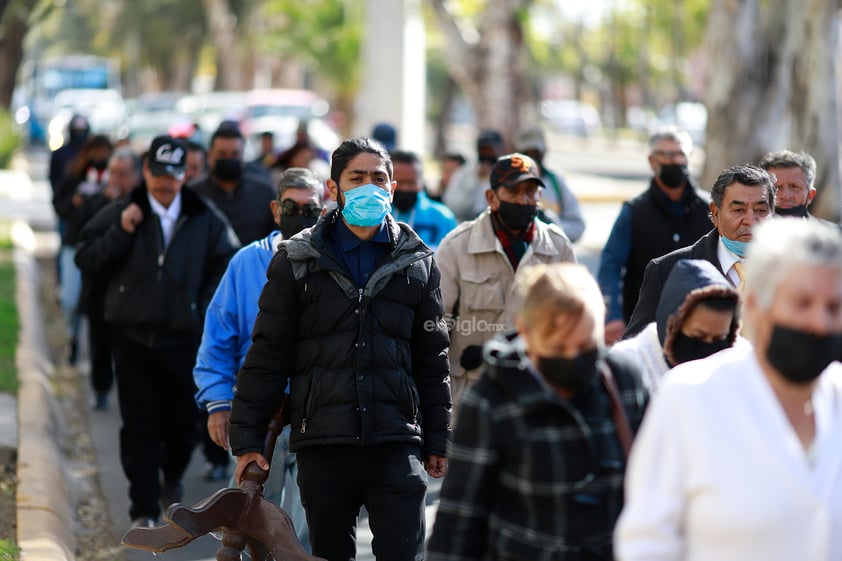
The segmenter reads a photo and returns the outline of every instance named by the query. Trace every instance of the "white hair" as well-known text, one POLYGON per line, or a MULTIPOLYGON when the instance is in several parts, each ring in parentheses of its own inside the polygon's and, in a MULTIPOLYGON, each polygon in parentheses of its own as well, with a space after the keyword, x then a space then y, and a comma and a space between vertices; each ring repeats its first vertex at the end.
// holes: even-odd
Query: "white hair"
POLYGON ((748 246, 745 264, 746 278, 746 289, 756 296, 759 306, 763 309, 769 309, 773 302, 775 294, 783 280, 794 271, 802 272, 804 268, 826 267, 834 269, 839 272, 842 282, 842 234, 838 227, 825 224, 817 220, 791 217, 773 217, 754 227, 751 241, 748 246))
POLYGON ((648 151, 651 156, 657 144, 665 140, 675 141, 681 146, 686 155, 690 155, 693 150, 693 142, 689 133, 673 125, 668 125, 656 130, 650 137, 648 141, 648 151))

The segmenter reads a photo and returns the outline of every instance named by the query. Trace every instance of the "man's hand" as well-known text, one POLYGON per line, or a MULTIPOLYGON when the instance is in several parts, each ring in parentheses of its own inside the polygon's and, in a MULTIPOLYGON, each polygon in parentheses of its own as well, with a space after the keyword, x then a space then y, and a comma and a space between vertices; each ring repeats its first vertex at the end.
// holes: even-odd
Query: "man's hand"
POLYGON ((429 475, 435 478, 440 478, 447 474, 447 458, 430 454, 424 461, 425 468, 429 475))
POLYGON ((620 319, 608 321, 605 325, 605 330, 604 334, 605 344, 610 346, 621 339, 624 332, 625 332, 626 326, 625 322, 620 319))
POLYGON ((131 203, 122 211, 121 218, 121 226, 123 230, 130 234, 135 232, 137 225, 143 221, 143 213, 140 207, 135 203, 131 203))
POLYGON ((229 430, 230 410, 221 410, 210 414, 207 423, 207 427, 209 435, 213 442, 222 448, 227 450, 229 446, 228 444, 229 430))
POLYGON ((238 486, 241 484, 243 474, 247 466, 252 462, 256 462, 258 466, 265 471, 268 471, 270 467, 269 463, 262 454, 255 452, 252 452, 237 456, 237 466, 235 472, 235 480, 238 486))

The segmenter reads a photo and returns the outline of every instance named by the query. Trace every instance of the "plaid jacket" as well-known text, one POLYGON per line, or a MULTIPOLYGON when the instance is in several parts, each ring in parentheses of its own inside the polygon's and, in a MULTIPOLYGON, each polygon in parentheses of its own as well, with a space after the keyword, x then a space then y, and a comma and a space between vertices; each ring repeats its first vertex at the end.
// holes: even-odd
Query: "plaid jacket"
MULTIPOLYGON (((611 412, 611 401, 599 378, 566 402, 532 370, 509 335, 508 341, 495 340, 498 352, 486 350, 487 367, 479 380, 466 390, 460 406, 460 417, 449 452, 448 474, 443 484, 435 527, 428 546, 428 561, 494 560, 565 561, 612 560, 612 530, 622 508, 625 463, 611 412)), ((633 431, 638 429, 648 398, 635 365, 608 361, 617 382, 633 431)))

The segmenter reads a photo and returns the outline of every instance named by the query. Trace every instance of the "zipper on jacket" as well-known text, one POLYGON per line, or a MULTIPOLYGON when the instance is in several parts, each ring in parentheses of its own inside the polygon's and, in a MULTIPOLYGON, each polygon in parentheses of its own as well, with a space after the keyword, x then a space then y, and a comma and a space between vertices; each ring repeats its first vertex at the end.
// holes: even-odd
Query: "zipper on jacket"
POLYGON ((358 288, 358 303, 361 303, 363 298, 363 288, 358 288))

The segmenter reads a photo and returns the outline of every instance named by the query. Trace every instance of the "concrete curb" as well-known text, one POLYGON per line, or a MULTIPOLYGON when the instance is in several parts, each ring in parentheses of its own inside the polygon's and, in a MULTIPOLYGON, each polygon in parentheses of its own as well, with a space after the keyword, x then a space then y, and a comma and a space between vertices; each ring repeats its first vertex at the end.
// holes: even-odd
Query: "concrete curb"
POLYGON ((14 257, 17 283, 16 300, 21 327, 16 357, 20 387, 18 395, 18 427, 19 441, 17 471, 17 537, 22 559, 29 561, 75 561, 76 540, 73 532, 74 514, 69 498, 67 481, 62 468, 63 456, 57 441, 58 431, 50 378, 54 368, 50 360, 39 296, 39 271, 34 255, 35 235, 26 223, 19 221, 13 225, 12 236, 15 246, 14 257))

